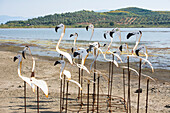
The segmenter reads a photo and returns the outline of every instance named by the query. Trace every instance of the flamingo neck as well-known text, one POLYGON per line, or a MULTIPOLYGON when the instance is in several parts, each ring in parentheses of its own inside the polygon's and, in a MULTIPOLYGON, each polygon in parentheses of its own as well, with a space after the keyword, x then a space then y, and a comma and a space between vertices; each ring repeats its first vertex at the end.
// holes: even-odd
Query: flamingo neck
POLYGON ((136 49, 140 41, 142 34, 141 34, 139 38, 136 42, 136 44, 134 48, 133 47, 132 55, 133 53, 136 49))
POLYGON ((61 41, 64 36, 65 32, 65 25, 64 28, 62 32, 59 40, 56 46, 56 49, 59 49, 59 46, 61 41))
POLYGON ((21 74, 22 62, 23 61, 19 61, 18 66, 18 76, 23 76, 21 74))

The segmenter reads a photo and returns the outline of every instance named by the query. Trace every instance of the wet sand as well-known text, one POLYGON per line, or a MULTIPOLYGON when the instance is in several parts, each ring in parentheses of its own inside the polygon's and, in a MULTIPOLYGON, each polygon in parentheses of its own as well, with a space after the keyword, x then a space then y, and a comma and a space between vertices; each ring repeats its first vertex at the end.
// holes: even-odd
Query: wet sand
MULTIPOLYGON (((17 72, 17 67, 18 61, 13 62, 13 57, 20 53, 17 51, 21 51, 23 48, 15 46, 0 45, 0 61, 1 66, 0 73, 1 73, 0 80, 0 95, 1 99, 0 104, 0 112, 7 113, 14 112, 12 113, 20 112, 24 112, 24 100, 23 98, 24 92, 23 93, 24 85, 23 81, 18 77, 17 72)), ((44 94, 40 90, 40 113, 50 113, 59 112, 59 105, 60 105, 59 101, 60 79, 59 80, 60 65, 56 66, 53 66, 54 62, 60 58, 50 57, 34 56, 36 61, 35 75, 37 79, 41 79, 46 81, 48 85, 49 91, 49 96, 47 99, 44 94)), ((149 102, 148 113, 170 113, 170 79, 169 70, 155 69, 155 73, 151 73, 151 69, 142 69, 142 73, 152 76, 157 82, 150 81, 149 88, 149 102)), ((113 90, 113 96, 123 97, 122 73, 122 69, 114 67, 113 90)), ((132 72, 131 75, 131 95, 132 113, 136 113, 137 101, 137 93, 134 93, 138 87, 138 76, 132 72)), ((27 84, 27 111, 31 113, 36 111, 36 91, 34 94, 31 89, 27 84)), ((145 106, 146 84, 147 78, 142 77, 141 84, 142 92, 140 98, 140 112, 143 113, 145 112, 145 106)), ((30 77, 31 73, 32 63, 31 57, 27 54, 27 59, 23 61, 22 75, 25 76, 30 77)), ((71 66, 68 62, 66 67, 72 74, 72 79, 78 81, 78 68, 75 66, 71 66)), ((69 96, 70 100, 75 100, 78 89, 76 85, 70 83, 69 92, 69 96)), ((97 69, 106 74, 107 76, 108 70, 108 63, 102 62, 97 62, 97 69)), ((107 94, 107 81, 101 77, 101 88, 100 93, 107 94)), ((84 81, 83 88, 83 93, 86 93, 87 85, 87 81, 84 81)), ((90 78, 88 79, 93 79, 93 74, 89 75, 84 71, 84 76, 90 78)), ((125 111, 123 109, 119 109, 113 108, 116 113, 123 112, 125 111)), ((87 60, 86 65, 89 68, 91 60, 87 60)), ((130 66, 137 68, 137 64, 133 62, 130 66)), ((90 93, 92 93, 93 84, 91 82, 90 87, 90 93)), ((126 95, 127 93, 127 74, 126 76, 126 95)), ((126 65, 125 63, 120 65, 126 65)))

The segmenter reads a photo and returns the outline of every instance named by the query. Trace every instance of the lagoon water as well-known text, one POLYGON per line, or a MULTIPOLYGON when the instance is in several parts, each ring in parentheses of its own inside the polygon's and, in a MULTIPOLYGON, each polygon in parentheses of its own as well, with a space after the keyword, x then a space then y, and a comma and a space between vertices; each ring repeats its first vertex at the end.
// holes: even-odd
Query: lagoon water
MULTIPOLYGON (((26 44, 32 44, 31 49, 32 49, 32 53, 37 55, 46 56, 58 57, 59 56, 55 50, 55 47, 58 40, 60 37, 61 31, 60 29, 58 33, 55 32, 54 28, 21 28, 23 29, 17 28, 19 29, 0 29, 0 44, 10 44, 18 46, 22 46, 26 44)), ((141 41, 138 47, 140 47, 140 45, 146 45, 148 48, 149 57, 149 61, 152 63, 154 68, 162 69, 166 69, 170 70, 170 28, 120 28, 121 30, 121 36, 122 42, 120 43, 128 43, 131 49, 135 44, 136 39, 137 38, 133 37, 128 40, 126 38, 127 34, 130 32, 141 30, 143 34, 142 35, 141 41)), ((87 47, 89 43, 94 41, 98 41, 102 44, 101 45, 106 43, 107 45, 110 43, 110 39, 107 35, 108 39, 104 39, 103 35, 105 31, 112 30, 111 28, 95 28, 93 37, 91 41, 89 41, 90 39, 91 34, 91 30, 87 31, 83 28, 68 28, 67 27, 65 36, 63 38, 60 48, 71 49, 73 45, 73 42, 74 38, 70 38, 70 34, 73 33, 77 32, 79 36, 78 37, 77 42, 76 44, 80 47, 87 47)), ((113 40, 112 47, 112 51, 116 51, 116 47, 120 46, 119 42, 119 38, 115 36, 113 40)), ((103 57, 101 54, 97 60, 104 61, 103 57)), ((138 59, 132 58, 131 60, 136 62, 140 60, 138 59)), ((93 58, 92 54, 87 58, 92 59, 94 59, 93 58)), ((105 47, 101 49, 105 50, 107 48, 105 47)), ((110 58, 109 54, 107 57, 110 58)), ((146 65, 146 67, 150 67, 148 66, 146 65)))

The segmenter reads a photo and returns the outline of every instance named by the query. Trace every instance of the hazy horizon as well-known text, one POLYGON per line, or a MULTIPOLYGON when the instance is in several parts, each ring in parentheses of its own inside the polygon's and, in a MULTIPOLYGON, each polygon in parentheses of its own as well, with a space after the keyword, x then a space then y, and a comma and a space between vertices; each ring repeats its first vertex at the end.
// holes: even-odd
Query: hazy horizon
POLYGON ((83 1, 77 0, 67 0, 63 1, 55 0, 47 0, 49 1, 41 0, 35 0, 37 1, 32 0, 26 1, 28 0, 16 0, 18 1, 10 0, 0 0, 0 15, 17 16, 26 17, 26 18, 30 17, 34 17, 43 16, 51 14, 60 13, 73 12, 81 10, 91 10, 95 11, 102 10, 114 10, 122 8, 131 7, 136 7, 150 10, 157 11, 170 11, 170 9, 169 5, 170 1, 168 0, 154 1, 156 0, 142 0, 142 2, 139 0, 128 0, 128 2, 126 2, 123 0, 116 1, 114 0, 103 0, 105 1, 92 0, 94 1, 90 0, 83 1))

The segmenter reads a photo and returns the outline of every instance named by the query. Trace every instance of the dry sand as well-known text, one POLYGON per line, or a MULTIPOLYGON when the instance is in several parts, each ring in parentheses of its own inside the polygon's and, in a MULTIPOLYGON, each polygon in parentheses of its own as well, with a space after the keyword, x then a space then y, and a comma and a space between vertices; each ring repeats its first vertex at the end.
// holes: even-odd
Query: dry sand
MULTIPOLYGON (((23 95, 24 95, 23 88, 24 84, 22 80, 18 77, 17 73, 17 69, 18 61, 13 63, 13 57, 17 55, 20 49, 21 52, 22 48, 15 49, 11 47, 1 47, 0 50, 0 74, 1 72, 0 81, 0 113, 8 113, 12 112, 13 113, 24 112, 24 102, 23 95)), ((59 75, 60 69, 60 65, 56 66, 53 66, 55 60, 59 59, 57 58, 43 57, 35 56, 36 60, 35 76, 39 79, 45 80, 47 82, 49 90, 49 96, 47 99, 41 90, 40 93, 40 113, 50 113, 59 112, 59 107, 60 103, 59 99, 60 83, 59 75)), ((149 69, 143 69, 142 72, 146 74, 150 74, 154 78, 156 79, 156 83, 150 80, 149 89, 149 104, 148 113, 170 113, 170 79, 169 70, 154 70, 157 71, 153 74, 151 74, 149 69)), ((114 68, 113 89, 113 96, 123 97, 122 73, 122 69, 118 68, 114 68)), ((138 86, 138 77, 132 71, 131 76, 131 95, 132 113, 136 113, 137 93, 134 93, 138 86)), ((34 94, 31 89, 27 84, 27 112, 31 113, 36 112, 37 107, 36 104, 36 91, 34 94)), ((146 87, 146 83, 147 79, 142 76, 141 84, 142 92, 140 98, 140 113, 145 113, 145 103, 146 87)), ((31 68, 32 64, 31 59, 29 55, 27 55, 27 59, 23 61, 22 75, 29 77, 31 74, 31 68)), ((78 81, 78 67, 72 66, 67 63, 66 69, 72 73, 72 79, 78 81)), ((76 96, 78 89, 76 85, 70 83, 69 92, 69 96, 70 100, 76 100, 76 96)), ((97 62, 97 69, 102 71, 103 73, 107 74, 108 70, 108 64, 103 62, 97 62)), ((101 78, 101 86, 100 93, 107 94, 107 81, 103 78, 101 78)), ((87 81, 85 81, 83 87, 83 93, 87 93, 86 92, 87 81)), ((113 108, 116 113, 120 112, 124 112, 124 110, 120 109, 113 108)), ((93 79, 93 75, 88 75, 85 71, 84 76, 93 79)), ((89 59, 86 64, 88 68, 91 62, 89 59)), ((126 77, 126 95, 127 93, 127 75, 126 77)), ((90 93, 92 93, 92 89, 93 85, 91 83, 90 93)))

